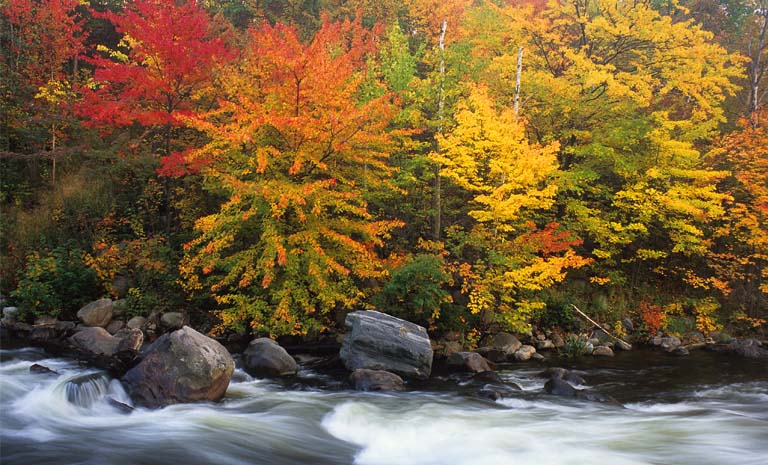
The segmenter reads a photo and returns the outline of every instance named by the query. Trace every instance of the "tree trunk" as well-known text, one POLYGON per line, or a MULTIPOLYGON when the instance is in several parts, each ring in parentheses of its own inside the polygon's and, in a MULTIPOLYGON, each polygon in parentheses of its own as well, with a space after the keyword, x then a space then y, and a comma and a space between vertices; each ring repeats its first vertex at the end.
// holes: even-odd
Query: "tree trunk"
POLYGON ((521 84, 522 62, 524 46, 519 46, 517 66, 516 81, 514 99, 514 112, 517 117, 519 114, 519 108, 520 90, 521 84))
MULTIPOLYGON (((442 210, 442 193, 441 178, 440 176, 441 166, 438 162, 434 169, 434 226, 433 237, 436 241, 440 241, 442 226, 441 222, 442 210)), ((438 134, 442 134, 443 128, 444 89, 445 64, 444 57, 444 40, 447 28, 447 17, 443 21, 439 40, 440 62, 440 81, 438 107, 438 134)))

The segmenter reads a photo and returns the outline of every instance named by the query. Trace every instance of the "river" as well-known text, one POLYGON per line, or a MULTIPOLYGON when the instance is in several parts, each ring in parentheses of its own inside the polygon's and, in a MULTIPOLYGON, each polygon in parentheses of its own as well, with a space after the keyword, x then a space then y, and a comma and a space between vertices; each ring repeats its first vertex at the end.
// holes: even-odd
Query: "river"
POLYGON ((474 397, 475 390, 459 375, 445 375, 408 392, 392 394, 362 393, 348 390, 341 378, 303 369, 296 380, 278 381, 254 379, 238 369, 222 403, 177 405, 157 410, 136 409, 129 414, 108 399, 131 403, 119 383, 70 359, 52 357, 39 349, 25 348, 0 351, 0 462, 4 465, 289 465, 504 465, 508 464, 581 465, 600 463, 615 465, 768 465, 768 372, 764 361, 750 361, 697 351, 685 359, 648 352, 621 353, 613 359, 584 359, 569 366, 586 379, 589 388, 616 397, 625 407, 548 396, 541 391, 546 380, 539 376, 547 365, 514 365, 500 371, 501 378, 524 388, 512 397, 493 402, 474 397), (46 366, 59 374, 29 373, 33 363, 46 366))

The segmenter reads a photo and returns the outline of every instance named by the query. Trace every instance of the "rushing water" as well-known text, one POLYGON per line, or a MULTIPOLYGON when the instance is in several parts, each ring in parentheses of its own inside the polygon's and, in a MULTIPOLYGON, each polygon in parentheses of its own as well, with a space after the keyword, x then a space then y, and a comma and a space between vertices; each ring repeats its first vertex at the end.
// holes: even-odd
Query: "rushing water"
POLYGON ((768 465, 768 373, 765 362, 743 361, 700 352, 686 359, 634 353, 622 354, 611 360, 586 360, 573 367, 586 379, 589 388, 617 397, 626 407, 585 402, 543 395, 542 365, 519 365, 500 372, 502 378, 524 388, 512 397, 492 403, 472 396, 476 389, 457 376, 446 376, 409 392, 393 394, 358 393, 348 390, 341 380, 307 370, 300 371, 298 380, 283 382, 254 379, 238 369, 222 403, 177 405, 157 410, 136 409, 127 414, 128 398, 118 382, 67 359, 53 358, 34 348, 0 352, 0 462, 4 465, 116 465, 279 464, 444 465, 569 464, 768 465), (55 370, 56 374, 29 373, 34 362, 55 370))

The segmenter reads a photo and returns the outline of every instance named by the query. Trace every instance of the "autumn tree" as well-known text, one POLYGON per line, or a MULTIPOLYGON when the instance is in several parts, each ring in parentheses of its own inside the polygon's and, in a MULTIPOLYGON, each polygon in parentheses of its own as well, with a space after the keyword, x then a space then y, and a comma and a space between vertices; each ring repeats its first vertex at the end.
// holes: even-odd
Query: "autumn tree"
POLYGON ((52 158, 53 163, 52 175, 55 183, 56 153, 74 119, 71 112, 75 99, 74 87, 80 82, 81 77, 78 71, 79 56, 85 52, 85 42, 88 36, 77 0, 7 0, 0 9, 2 30, 0 37, 2 52, 0 91, 2 102, 2 148, 7 156, 18 156, 22 153, 36 152, 38 157, 42 155, 52 158))
POLYGON ((248 325, 256 331, 274 334, 315 332, 332 323, 333 311, 350 308, 363 297, 360 280, 380 275, 380 262, 375 249, 398 222, 377 220, 368 212, 364 192, 384 185, 391 174, 386 162, 392 148, 387 126, 394 113, 389 94, 367 100, 360 97, 361 86, 366 80, 366 60, 375 50, 375 35, 362 27, 360 21, 325 22, 310 43, 301 42, 297 29, 279 23, 250 29, 245 54, 238 64, 226 69, 223 87, 225 94, 216 110, 187 120, 189 125, 207 134, 212 141, 191 156, 211 159, 212 163, 203 172, 207 186, 227 199, 217 213, 199 219, 196 226, 199 236, 186 246, 188 252, 181 267, 190 288, 208 289, 216 299, 223 328, 241 328, 248 325))
POLYGON ((754 317, 764 316, 768 303, 768 186, 766 182, 768 174, 768 111, 764 108, 741 120, 739 129, 724 137, 708 156, 715 167, 728 169, 731 174, 725 185, 733 199, 728 208, 728 215, 724 217, 715 236, 717 247, 710 258, 731 291, 730 299, 736 308, 754 317))
POLYGON ((521 114, 528 118, 531 133, 540 141, 559 140, 557 216, 566 228, 578 232, 594 259, 592 282, 655 286, 654 282, 692 290, 703 286, 715 291, 720 284, 702 262, 711 243, 709 235, 713 222, 722 216, 728 196, 717 192, 717 184, 726 173, 708 170, 701 162, 700 146, 714 135, 725 118, 722 105, 726 96, 736 91, 734 80, 740 76, 740 60, 712 42, 713 35, 690 20, 678 20, 657 10, 646 2, 569 1, 548 3, 543 9, 522 5, 497 10, 508 18, 510 26, 504 31, 513 47, 488 49, 492 58, 486 74, 501 77, 489 84, 500 100, 511 105, 518 46, 525 45, 527 51, 523 77, 521 114))
MULTIPOLYGON (((543 146, 528 141, 524 121, 509 108, 500 111, 494 106, 486 88, 473 86, 467 99, 459 103, 455 118, 456 126, 444 135, 438 135, 439 152, 434 155, 435 160, 442 168, 440 174, 469 193, 470 207, 468 215, 476 220, 467 233, 471 239, 466 246, 480 253, 463 266, 457 265, 464 280, 463 291, 468 294, 468 308, 473 313, 487 312, 508 328, 519 331, 528 330, 533 311, 543 309, 544 304, 535 294, 564 279, 567 268, 578 268, 589 262, 576 254, 572 248, 576 241, 569 241, 570 232, 561 230, 557 224, 543 225, 540 231, 535 221, 537 212, 549 210, 554 205, 556 189, 552 176, 557 169, 556 154, 559 148, 558 142, 543 146)), ((460 261, 466 257, 454 257, 460 261)))

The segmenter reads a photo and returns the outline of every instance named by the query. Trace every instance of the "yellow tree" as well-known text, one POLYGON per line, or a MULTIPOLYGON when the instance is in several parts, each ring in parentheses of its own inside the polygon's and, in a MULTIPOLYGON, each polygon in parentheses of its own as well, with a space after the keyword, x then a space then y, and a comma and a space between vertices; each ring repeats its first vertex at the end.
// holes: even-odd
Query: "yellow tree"
POLYGON ((368 211, 362 191, 383 185, 391 174, 386 162, 392 146, 386 127, 394 112, 387 95, 365 101, 360 99, 369 54, 375 52, 375 36, 357 21, 325 22, 310 43, 302 43, 295 28, 279 24, 249 30, 249 44, 239 64, 224 72, 220 90, 225 93, 218 109, 188 123, 209 135, 211 141, 192 157, 204 165, 203 174, 210 188, 227 199, 217 213, 199 219, 196 226, 199 236, 188 244, 182 270, 191 288, 206 286, 217 301, 223 328, 249 325, 255 330, 272 334, 305 333, 323 329, 336 309, 351 308, 362 296, 357 280, 378 276, 380 262, 374 249, 398 222, 376 220, 368 211))
POLYGON ((493 312, 496 320, 515 330, 527 330, 532 312, 543 307, 544 303, 535 298, 535 293, 563 280, 567 268, 578 268, 588 262, 572 251, 569 233, 562 231, 553 223, 539 231, 534 222, 536 212, 551 208, 555 200, 556 188, 551 178, 557 169, 556 155, 560 145, 556 142, 543 146, 528 142, 524 121, 510 109, 497 110, 484 87, 473 86, 467 99, 459 103, 455 118, 456 126, 444 135, 438 135, 439 152, 432 157, 442 167, 440 175, 470 194, 471 202, 469 214, 476 222, 469 232, 471 247, 479 251, 481 255, 466 266, 458 266, 464 277, 464 290, 469 296, 469 308, 473 313, 493 312))
POLYGON ((510 6, 496 10, 508 19, 508 49, 486 47, 484 54, 495 53, 487 74, 500 76, 492 90, 501 102, 511 103, 518 45, 526 48, 521 94, 522 112, 528 119, 530 131, 541 141, 560 141, 557 205, 561 220, 571 229, 579 232, 595 259, 594 282, 639 283, 638 279, 692 288, 701 284, 711 288, 720 285, 710 274, 697 275, 696 271, 711 244, 712 223, 723 215, 728 196, 717 192, 717 183, 726 173, 708 170, 701 162, 700 147, 713 137, 724 120, 723 100, 737 89, 733 81, 740 76, 740 59, 714 43, 712 35, 690 20, 679 21, 653 8, 651 2, 609 2, 602 0, 551 1, 544 6, 510 6))

